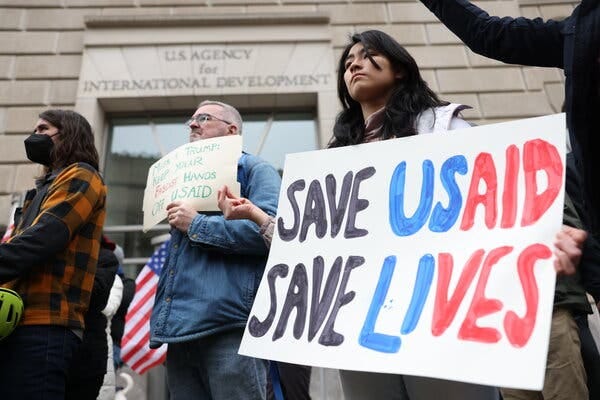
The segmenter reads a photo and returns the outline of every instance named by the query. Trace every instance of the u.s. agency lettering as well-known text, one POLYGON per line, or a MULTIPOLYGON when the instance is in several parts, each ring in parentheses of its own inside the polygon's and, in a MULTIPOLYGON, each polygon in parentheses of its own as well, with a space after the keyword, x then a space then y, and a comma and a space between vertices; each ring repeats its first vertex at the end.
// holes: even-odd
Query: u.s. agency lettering
POLYGON ((203 49, 183 50, 168 50, 164 51, 164 59, 169 62, 178 61, 209 61, 232 60, 249 60, 253 53, 253 49, 245 48, 232 48, 228 49, 208 48, 203 49))

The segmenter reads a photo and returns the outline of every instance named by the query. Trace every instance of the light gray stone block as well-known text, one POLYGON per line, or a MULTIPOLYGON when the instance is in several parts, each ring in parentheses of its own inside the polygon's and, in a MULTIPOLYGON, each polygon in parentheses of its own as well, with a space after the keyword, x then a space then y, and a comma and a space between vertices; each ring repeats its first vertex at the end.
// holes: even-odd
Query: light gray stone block
POLYGON ((479 96, 483 114, 485 118, 510 118, 514 119, 526 117, 531 117, 551 114, 554 112, 548 99, 544 92, 531 92, 527 93, 510 93, 482 94, 479 96))
POLYGON ((49 104, 56 105, 71 105, 75 104, 78 82, 77 80, 56 80, 51 83, 48 100, 49 104))
POLYGON ((17 79, 22 79, 43 78, 47 79, 56 78, 78 78, 81 66, 81 55, 61 55, 59 56, 18 56, 16 60, 16 74, 17 79))
POLYGON ((19 30, 22 26, 22 21, 24 10, 18 9, 0 8, 0 30, 19 30))
POLYGON ((445 93, 451 92, 455 93, 468 92, 516 91, 525 89, 525 87, 520 68, 514 67, 499 68, 459 69, 443 69, 437 71, 438 80, 440 85, 440 90, 445 93))
POLYGON ((61 54, 82 53, 83 49, 83 38, 84 34, 83 31, 71 31, 69 32, 62 32, 58 33, 57 46, 57 52, 61 54))
POLYGON ((426 28, 427 36, 429 43, 434 44, 459 44, 463 42, 447 28, 443 24, 437 23, 431 24, 426 24, 426 28))
POLYGON ((334 5, 326 4, 318 6, 318 10, 329 12, 331 20, 331 24, 335 25, 344 24, 356 24, 387 23, 387 15, 385 5, 383 4, 370 4, 334 5))
POLYGON ((426 44, 426 38, 424 26, 420 24, 409 24, 405 25, 395 24, 390 24, 386 25, 355 25, 356 32, 361 32, 370 29, 374 29, 384 31, 398 41, 402 46, 413 45, 422 45, 426 44))
POLYGON ((0 32, 0 54, 53 54, 56 50, 56 41, 58 34, 55 32, 29 32, 21 31, 19 32, 0 32))
POLYGON ((0 107, 0 135, 4 134, 6 131, 6 108, 0 107))
POLYGON ((43 111, 44 107, 10 107, 6 109, 6 116, 5 127, 6 133, 17 134, 23 134, 31 132, 38 118, 39 113, 43 111))
POLYGON ((558 83, 564 81, 563 73, 561 70, 553 68, 546 68, 526 67, 522 69, 524 74, 526 85, 529 90, 539 90, 543 89, 545 83, 558 83))
POLYGON ((23 142, 28 135, 0 135, 0 160, 6 163, 19 163, 27 161, 26 155, 23 142))
POLYGON ((31 9, 26 11, 25 20, 25 28, 28 30, 80 30, 85 28, 84 21, 84 17, 88 15, 100 15, 102 10, 94 8, 86 8, 84 9, 31 9))
POLYGON ((443 46, 411 46, 406 48, 415 59, 420 69, 421 68, 442 68, 465 67, 467 66, 467 62, 463 45, 445 45, 443 46))
MULTIPOLYGON (((15 176, 15 166, 11 165, 0 165, 0 193, 9 193, 12 191, 13 183, 15 176)), ((0 232, 1 235, 4 232, 0 232)))
POLYGON ((432 22, 438 22, 437 18, 422 4, 417 2, 413 2, 411 3, 399 3, 389 4, 390 16, 391 21, 401 23, 432 22))
POLYGON ((14 61, 15 57, 9 56, 0 56, 0 80, 5 79, 12 79, 14 76, 14 61))
POLYGON ((49 85, 47 81, 0 81, 0 105, 41 105, 45 104, 46 93, 49 85))

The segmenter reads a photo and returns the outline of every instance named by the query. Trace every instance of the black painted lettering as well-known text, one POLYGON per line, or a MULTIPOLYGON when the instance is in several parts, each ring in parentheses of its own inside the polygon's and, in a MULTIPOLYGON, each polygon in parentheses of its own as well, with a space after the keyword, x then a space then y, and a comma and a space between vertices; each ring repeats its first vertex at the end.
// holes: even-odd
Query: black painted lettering
POLYGON ((342 262, 342 257, 337 257, 328 275, 322 296, 321 293, 321 286, 324 268, 324 259, 320 256, 316 256, 313 262, 313 283, 309 325, 308 338, 309 342, 311 342, 321 327, 331 306, 336 290, 341 272, 342 262))
POLYGON ((294 337, 298 339, 302 336, 305 326, 307 310, 308 292, 308 279, 306 269, 303 263, 296 264, 292 275, 290 284, 278 323, 274 332, 272 341, 274 341, 282 337, 285 332, 290 315, 293 309, 296 309, 296 318, 294 323, 293 332, 294 337))
POLYGON ((326 234, 327 228, 327 222, 325 204, 321 183, 317 180, 313 180, 309 186, 300 233, 299 241, 302 242, 306 239, 308 229, 313 223, 315 226, 315 233, 318 238, 322 238, 326 234))
POLYGON ((260 337, 264 336, 271 326, 275 317, 277 309, 277 298, 275 286, 275 281, 277 277, 285 278, 288 274, 289 267, 285 264, 277 264, 270 269, 267 275, 267 279, 269 287, 270 297, 270 308, 267 316, 264 321, 261 322, 256 316, 251 316, 248 326, 249 333, 254 337, 260 337))
POLYGON ((291 229, 285 229, 284 224, 283 218, 279 217, 277 222, 278 232, 281 239, 285 241, 291 241, 297 236, 300 225, 300 214, 299 207, 297 201, 295 197, 295 192, 304 190, 305 186, 305 181, 301 179, 294 182, 288 187, 287 192, 287 196, 290 202, 292 209, 294 217, 294 223, 291 229))
POLYGON ((356 215, 357 213, 367 208, 369 204, 369 200, 358 198, 359 191, 361 182, 373 176, 376 171, 374 167, 367 167, 357 172, 354 181, 349 207, 346 228, 344 234, 344 238, 355 238, 364 236, 368 234, 368 230, 355 227, 356 215))
POLYGON ((348 203, 352 182, 353 174, 350 170, 344 177, 340 191, 340 196, 339 201, 336 205, 336 180, 334 175, 332 174, 327 175, 326 180, 326 189, 330 214, 331 233, 331 237, 335 238, 339 232, 341 227, 348 203))
POLYGON ((334 331, 335 321, 340 308, 349 303, 355 298, 355 291, 345 292, 348 280, 353 269, 357 268, 364 263, 365 259, 360 256, 350 256, 345 264, 344 271, 339 287, 334 305, 322 333, 319 338, 319 344, 326 346, 337 346, 343 343, 344 339, 343 335, 334 331))

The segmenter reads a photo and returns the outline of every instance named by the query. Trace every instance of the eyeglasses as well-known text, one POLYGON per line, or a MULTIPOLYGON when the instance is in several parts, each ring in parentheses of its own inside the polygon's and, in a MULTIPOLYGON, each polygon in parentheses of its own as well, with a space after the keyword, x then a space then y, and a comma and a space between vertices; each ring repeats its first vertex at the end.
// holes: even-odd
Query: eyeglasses
POLYGON ((223 122, 229 125, 233 123, 217 117, 213 115, 205 113, 203 113, 195 116, 194 116, 187 121, 186 124, 188 126, 194 122, 195 122, 199 125, 202 125, 208 121, 212 121, 214 120, 223 122))

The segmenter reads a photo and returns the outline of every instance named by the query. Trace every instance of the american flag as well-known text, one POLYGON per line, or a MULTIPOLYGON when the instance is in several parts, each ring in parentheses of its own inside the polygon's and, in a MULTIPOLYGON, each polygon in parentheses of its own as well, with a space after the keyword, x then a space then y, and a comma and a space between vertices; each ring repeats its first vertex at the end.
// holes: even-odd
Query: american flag
POLYGON ((149 349, 150 327, 150 318, 152 311, 159 277, 166 258, 169 241, 165 241, 151 257, 136 279, 136 292, 126 314, 124 333, 122 340, 121 357, 123 361, 129 365, 131 369, 140 374, 165 361, 167 348, 166 344, 157 349, 149 349))

